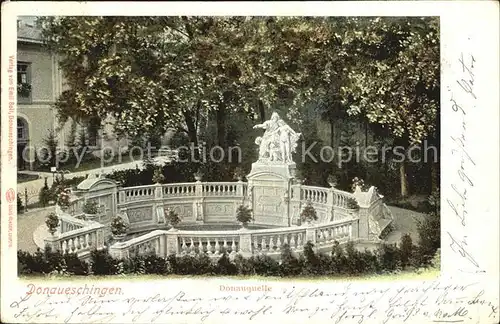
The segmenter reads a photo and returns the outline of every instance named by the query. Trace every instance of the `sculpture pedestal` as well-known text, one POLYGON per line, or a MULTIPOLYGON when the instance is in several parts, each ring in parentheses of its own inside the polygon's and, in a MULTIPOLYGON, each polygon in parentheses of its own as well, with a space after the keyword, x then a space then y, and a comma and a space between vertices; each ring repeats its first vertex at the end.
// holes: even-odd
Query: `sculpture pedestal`
POLYGON ((253 211, 254 223, 264 225, 287 226, 290 224, 289 216, 290 212, 289 200, 290 194, 290 188, 296 167, 295 163, 287 163, 257 162, 252 164, 252 171, 247 175, 248 183, 248 199, 250 207, 253 211))

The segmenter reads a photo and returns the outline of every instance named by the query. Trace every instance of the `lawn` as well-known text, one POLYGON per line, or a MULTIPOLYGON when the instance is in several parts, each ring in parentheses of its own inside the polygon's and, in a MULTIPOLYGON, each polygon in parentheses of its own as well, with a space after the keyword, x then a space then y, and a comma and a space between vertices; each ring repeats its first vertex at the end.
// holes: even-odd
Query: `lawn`
MULTIPOLYGON (((141 155, 131 156, 129 154, 125 154, 121 156, 115 156, 112 161, 107 162, 103 159, 97 157, 82 161, 80 164, 73 163, 60 166, 60 170, 66 170, 72 172, 77 172, 90 170, 115 165, 132 162, 135 161, 139 163, 141 160, 141 155)), ((47 166, 40 166, 36 171, 50 171, 50 166, 46 165, 47 166)))

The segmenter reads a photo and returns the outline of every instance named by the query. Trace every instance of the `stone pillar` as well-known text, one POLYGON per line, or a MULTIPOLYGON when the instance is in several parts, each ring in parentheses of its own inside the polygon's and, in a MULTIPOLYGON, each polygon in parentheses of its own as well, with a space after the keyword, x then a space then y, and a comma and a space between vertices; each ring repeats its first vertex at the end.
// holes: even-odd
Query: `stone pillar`
POLYGON ((166 240, 167 236, 165 235, 161 235, 159 238, 159 248, 158 255, 161 257, 166 258, 167 256, 166 244, 166 240))
POLYGON ((172 229, 166 232, 166 256, 173 254, 177 255, 179 252, 179 248, 178 233, 176 229, 172 229))
POLYGON ((311 243, 316 244, 316 228, 309 225, 305 225, 307 226, 306 231, 306 235, 304 244, 310 241, 311 243))
POLYGON ((327 198, 327 211, 329 214, 329 220, 332 221, 333 221, 335 216, 334 199, 334 189, 332 186, 329 190, 327 198))
POLYGON ((119 191, 119 201, 117 202, 121 203, 125 202, 126 198, 125 193, 122 189, 122 191, 119 191))
POLYGON ((118 211, 118 188, 119 187, 115 186, 112 191, 112 205, 111 207, 112 217, 116 215, 118 211))
POLYGON ((246 229, 242 229, 239 236, 239 254, 246 258, 252 256, 253 254, 251 235, 251 233, 246 229))
POLYGON ((363 207, 358 210, 359 223, 358 226, 358 238, 364 240, 368 240, 369 238, 369 231, 368 208, 363 208, 363 207))
POLYGON ((194 217, 196 222, 202 224, 204 223, 204 207, 203 209, 204 204, 203 187, 203 183, 200 181, 196 181, 195 186, 195 196, 196 196, 193 203, 193 211, 194 217))
POLYGON ((97 229, 96 234, 96 249, 99 250, 103 249, 105 246, 104 234, 104 230, 101 228, 102 229, 97 229))
POLYGON ((162 187, 160 183, 156 183, 155 186, 155 199, 161 199, 163 198, 163 194, 162 187))
POLYGON ((352 222, 351 237, 353 240, 357 240, 359 237, 359 219, 356 220, 352 222))
POLYGON ((49 246, 51 249, 51 251, 56 251, 60 250, 60 246, 58 240, 58 238, 53 235, 50 236, 44 239, 45 246, 49 246))

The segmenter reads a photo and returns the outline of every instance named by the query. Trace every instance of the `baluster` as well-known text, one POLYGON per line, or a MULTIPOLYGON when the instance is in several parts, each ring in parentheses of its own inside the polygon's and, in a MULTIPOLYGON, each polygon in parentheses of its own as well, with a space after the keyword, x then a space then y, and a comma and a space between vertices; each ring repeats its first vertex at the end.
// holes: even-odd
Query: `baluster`
POLYGON ((75 247, 74 240, 75 239, 71 238, 69 240, 69 249, 72 254, 75 250, 75 247))
POLYGON ((282 247, 281 238, 280 240, 281 235, 278 234, 276 244, 277 251, 281 251, 281 245, 282 247))
POLYGON ((220 254, 220 247, 218 238, 216 238, 215 245, 215 253, 216 255, 220 254))
POLYGON ((265 238, 263 235, 261 242, 261 251, 263 252, 267 249, 266 244, 265 238))
POLYGON ((187 253, 187 246, 185 240, 184 236, 183 238, 182 236, 182 240, 181 251, 183 253, 187 253))
POLYGON ((68 251, 68 245, 66 240, 63 240, 61 243, 61 248, 64 253, 67 253, 68 251))
POLYGON ((258 238, 256 237, 254 237, 253 241, 254 249, 256 252, 260 251, 258 242, 258 238))
POLYGON ((190 239, 190 253, 196 253, 195 248, 194 242, 192 236, 190 239))
POLYGON ((227 252, 228 250, 227 238, 224 238, 223 248, 223 252, 227 252))
POLYGON ((296 243, 295 238, 296 234, 294 233, 292 233, 291 236, 290 242, 290 246, 292 249, 296 248, 296 243))
POLYGON ((284 238, 283 245, 289 244, 288 243, 288 234, 284 234, 283 237, 284 238))
POLYGON ((269 245, 267 250, 270 252, 273 252, 275 247, 274 242, 274 236, 270 236, 268 237, 269 241, 269 245))
POLYGON ((235 239, 233 236, 232 240, 231 249, 231 253, 236 252, 236 246, 235 239))
POLYGON ((204 253, 203 243, 202 242, 201 237, 199 237, 198 240, 198 253, 204 253))
POLYGON ((297 244, 298 248, 302 248, 303 244, 304 246, 303 242, 302 233, 298 233, 297 238, 297 244))

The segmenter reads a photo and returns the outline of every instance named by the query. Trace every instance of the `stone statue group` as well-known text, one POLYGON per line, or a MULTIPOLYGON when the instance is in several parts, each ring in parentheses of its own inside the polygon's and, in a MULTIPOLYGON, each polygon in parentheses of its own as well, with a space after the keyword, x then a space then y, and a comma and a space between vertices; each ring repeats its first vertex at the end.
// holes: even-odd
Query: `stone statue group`
POLYGON ((302 133, 297 133, 283 120, 279 116, 275 111, 269 120, 261 124, 256 125, 252 128, 260 128, 265 129, 265 133, 263 135, 256 138, 255 142, 259 147, 259 162, 274 162, 293 163, 292 155, 295 151, 297 146, 297 142, 301 134, 302 133))

